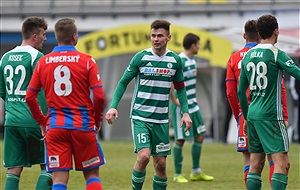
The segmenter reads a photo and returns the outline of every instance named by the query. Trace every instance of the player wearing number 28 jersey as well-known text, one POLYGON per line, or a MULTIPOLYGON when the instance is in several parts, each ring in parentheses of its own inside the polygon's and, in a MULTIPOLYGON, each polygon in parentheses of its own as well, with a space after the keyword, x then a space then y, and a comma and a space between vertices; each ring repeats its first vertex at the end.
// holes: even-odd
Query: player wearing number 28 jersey
POLYGON ((284 121, 281 96, 282 92, 282 84, 283 71, 299 80, 300 78, 300 69, 296 66, 291 58, 284 52, 275 46, 279 35, 278 23, 276 18, 272 15, 263 15, 257 19, 257 30, 261 38, 261 43, 249 50, 242 60, 239 85, 238 90, 238 96, 244 117, 245 121, 245 130, 248 135, 249 145, 248 149, 250 153, 250 167, 247 179, 247 184, 248 190, 260 190, 262 184, 261 173, 263 168, 263 164, 265 160, 265 154, 270 154, 274 163, 274 172, 272 176, 272 190, 285 190, 288 182, 288 173, 290 165, 288 156, 289 146, 287 131, 284 121), (248 107, 248 100, 246 95, 246 91, 249 86, 250 90, 250 99, 251 101, 248 107))

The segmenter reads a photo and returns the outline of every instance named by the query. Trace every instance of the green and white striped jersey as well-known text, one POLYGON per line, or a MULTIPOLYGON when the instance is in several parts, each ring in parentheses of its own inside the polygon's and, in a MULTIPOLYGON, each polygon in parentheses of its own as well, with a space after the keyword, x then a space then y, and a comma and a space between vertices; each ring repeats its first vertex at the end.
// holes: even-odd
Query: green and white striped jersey
POLYGON ((196 85, 197 77, 196 79, 197 73, 196 62, 194 58, 190 59, 189 57, 185 56, 187 55, 183 52, 178 55, 181 57, 183 66, 184 84, 185 84, 188 102, 189 114, 193 113, 199 110, 199 107, 197 103, 196 94, 196 85))
MULTIPOLYGON (((25 99, 27 87, 31 79, 33 72, 34 68, 39 60, 43 55, 41 52, 30 46, 18 46, 4 54, 0 62, 0 96, 5 102, 5 126, 26 127, 40 127, 33 118, 29 109, 26 103, 25 99)), ((46 102, 45 97, 42 91, 39 94, 38 98, 41 108, 45 114, 47 113, 46 109, 46 102)))
POLYGON ((247 52, 242 61, 242 65, 238 90, 239 98, 245 119, 260 120, 284 120, 283 116, 281 94, 281 84, 284 70, 288 74, 294 76, 298 80, 300 80, 300 69, 296 66, 291 58, 287 54, 271 44, 259 44, 247 52), (250 97, 251 101, 249 107, 248 106, 247 100, 245 92, 249 85, 250 87, 250 97))
POLYGON ((113 108, 117 108, 119 102, 124 93, 129 82, 135 77, 135 89, 133 94, 130 117, 136 119, 148 122, 159 123, 168 123, 169 119, 168 117, 170 93, 172 82, 179 82, 184 80, 182 70, 181 58, 175 53, 169 50, 162 56, 158 56, 153 52, 152 48, 150 48, 139 52, 134 56, 119 82, 114 95, 111 106, 113 108))

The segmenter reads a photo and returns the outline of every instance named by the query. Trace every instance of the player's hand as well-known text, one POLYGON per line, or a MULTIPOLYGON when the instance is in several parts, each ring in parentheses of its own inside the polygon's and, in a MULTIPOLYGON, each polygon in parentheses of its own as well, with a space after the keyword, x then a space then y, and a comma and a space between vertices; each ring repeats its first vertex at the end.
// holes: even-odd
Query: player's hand
POLYGON ((115 118, 116 121, 118 118, 118 113, 117 109, 113 108, 111 108, 107 111, 106 115, 106 119, 108 123, 109 124, 113 124, 113 119, 115 118))
POLYGON ((192 121, 188 113, 184 113, 182 117, 181 124, 180 123, 181 128, 184 122, 186 127, 185 129, 185 133, 186 132, 190 129, 192 125, 192 121))
POLYGON ((96 133, 98 133, 101 129, 102 125, 102 121, 98 122, 95 123, 96 129, 96 133))
POLYGON ((45 140, 46 136, 46 125, 42 125, 44 126, 40 126, 43 138, 42 136, 41 140, 45 140))
POLYGON ((289 126, 289 125, 288 121, 284 121, 285 123, 286 128, 290 127, 289 126))
POLYGON ((248 124, 247 126, 247 122, 248 121, 244 120, 244 126, 243 124, 244 130, 245 131, 243 131, 246 137, 248 137, 248 132, 247 128, 248 124))

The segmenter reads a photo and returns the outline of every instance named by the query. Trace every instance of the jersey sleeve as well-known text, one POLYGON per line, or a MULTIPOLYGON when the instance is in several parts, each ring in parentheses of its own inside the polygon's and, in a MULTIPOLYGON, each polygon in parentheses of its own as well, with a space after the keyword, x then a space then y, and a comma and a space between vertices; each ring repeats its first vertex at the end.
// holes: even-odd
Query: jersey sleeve
POLYGON ((126 69, 123 75, 119 81, 117 86, 115 90, 111 105, 111 106, 109 107, 118 109, 117 108, 120 101, 125 92, 128 85, 131 81, 132 79, 138 75, 139 71, 139 67, 141 59, 140 55, 139 53, 135 55, 130 62, 129 66, 126 69))
POLYGON ((175 57, 176 60, 178 64, 177 63, 177 68, 176 72, 174 76, 174 80, 173 81, 174 83, 184 81, 183 70, 183 65, 182 60, 178 55, 177 58, 175 57))
POLYGON ((298 80, 300 80, 300 69, 286 53, 280 50, 279 49, 278 55, 277 62, 284 71, 290 75, 291 75, 298 80))
POLYGON ((94 117, 96 122, 98 122, 102 121, 104 108, 105 102, 105 96, 103 88, 103 84, 99 74, 97 65, 94 59, 91 58, 88 64, 89 64, 89 82, 93 92, 93 102, 95 114, 94 117))
POLYGON ((0 96, 5 102, 6 92, 5 83, 4 79, 2 63, 2 58, 0 61, 0 96))
POLYGON ((249 85, 249 83, 247 79, 246 75, 244 71, 244 66, 242 65, 240 73, 239 83, 238 88, 238 97, 242 110, 243 116, 244 114, 244 119, 247 120, 248 106, 248 99, 246 93, 247 89, 249 85))
POLYGON ((37 122, 38 124, 42 126, 46 125, 47 117, 43 115, 43 113, 40 107, 36 97, 38 96, 38 93, 41 88, 41 84, 39 78, 39 66, 38 64, 36 69, 35 69, 27 90, 25 100, 26 98, 26 102, 31 112, 33 117, 37 122))
POLYGON ((239 109, 237 91, 237 82, 235 75, 234 70, 232 67, 232 57, 231 57, 228 62, 227 68, 226 79, 226 95, 229 103, 232 110, 232 112, 236 120, 237 121, 238 121, 239 109))

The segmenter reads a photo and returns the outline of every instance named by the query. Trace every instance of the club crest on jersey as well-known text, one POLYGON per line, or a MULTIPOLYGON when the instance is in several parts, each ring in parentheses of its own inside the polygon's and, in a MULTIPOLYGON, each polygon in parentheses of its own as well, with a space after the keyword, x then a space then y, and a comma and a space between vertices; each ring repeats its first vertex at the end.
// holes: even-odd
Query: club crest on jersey
POLYGON ((48 157, 49 161, 48 159, 49 163, 49 166, 50 168, 55 167, 59 167, 60 166, 59 161, 59 156, 57 155, 52 155, 54 156, 50 156, 48 157))
POLYGON ((168 63, 167 66, 168 68, 172 68, 173 66, 173 64, 172 63, 168 63))

